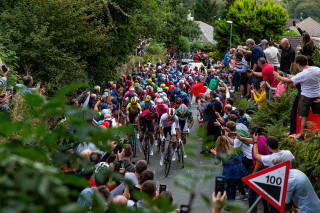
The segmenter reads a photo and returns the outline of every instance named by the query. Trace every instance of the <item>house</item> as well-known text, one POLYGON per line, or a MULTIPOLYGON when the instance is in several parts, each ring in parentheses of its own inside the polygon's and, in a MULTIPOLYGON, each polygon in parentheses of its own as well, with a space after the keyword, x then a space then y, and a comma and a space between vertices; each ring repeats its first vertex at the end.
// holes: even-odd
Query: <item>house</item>
MULTIPOLYGON (((296 21, 296 25, 302 29, 302 30, 307 32, 312 37, 320 37, 320 23, 317 22, 313 19, 309 17, 303 20, 293 19, 289 19, 288 25, 288 29, 296 32, 299 34, 298 30, 293 26, 292 25, 293 20, 296 21)), ((296 49, 299 45, 301 48, 302 42, 302 36, 298 35, 284 35, 283 38, 287 38, 294 49, 296 49)), ((315 46, 319 46, 319 41, 314 41, 315 46)))
MULTIPOLYGON (((315 37, 320 37, 320 23, 319 23, 310 17, 309 17, 295 24, 303 30, 307 32, 310 36, 315 37)), ((299 33, 297 29, 293 26, 292 25, 289 29, 294 31, 298 33, 299 33)))
POLYGON ((199 26, 200 32, 201 30, 200 39, 198 39, 202 42, 208 42, 215 43, 215 40, 214 42, 213 37, 214 27, 205 23, 201 21, 195 21, 199 26))

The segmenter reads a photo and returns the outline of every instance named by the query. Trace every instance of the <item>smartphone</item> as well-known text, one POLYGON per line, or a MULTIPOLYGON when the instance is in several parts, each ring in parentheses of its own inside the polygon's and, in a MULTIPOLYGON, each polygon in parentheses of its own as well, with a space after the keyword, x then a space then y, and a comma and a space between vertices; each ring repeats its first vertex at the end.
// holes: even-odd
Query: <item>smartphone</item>
POLYGON ((215 193, 217 196, 218 192, 221 192, 222 195, 224 192, 226 187, 225 186, 225 180, 224 176, 216 176, 215 181, 215 193))
POLYGON ((180 213, 189 213, 189 205, 180 205, 180 213))
POLYGON ((6 89, 5 93, 6 92, 10 92, 12 95, 13 91, 12 89, 6 89))
POLYGON ((296 26, 296 22, 294 20, 293 22, 293 26, 296 26))
POLYGON ((8 70, 5 64, 2 64, 1 68, 2 68, 3 73, 6 73, 8 70))
POLYGON ((274 66, 274 71, 277 72, 278 70, 277 66, 274 66))
POLYGON ((274 36, 272 34, 270 37, 271 42, 272 41, 274 40, 274 36))
POLYGON ((225 129, 221 129, 221 135, 225 135, 225 129))
POLYGON ((160 189, 159 193, 163 193, 161 192, 166 191, 166 185, 164 184, 160 184, 160 189))
POLYGON ((263 129, 259 127, 255 129, 255 133, 261 134, 263 130, 263 129))

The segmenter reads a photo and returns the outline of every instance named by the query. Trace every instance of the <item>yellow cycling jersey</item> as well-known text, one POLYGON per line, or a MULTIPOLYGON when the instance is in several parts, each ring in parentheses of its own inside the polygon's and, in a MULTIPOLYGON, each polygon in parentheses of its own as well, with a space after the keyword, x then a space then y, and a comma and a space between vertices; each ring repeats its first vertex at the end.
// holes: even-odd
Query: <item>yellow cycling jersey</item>
POLYGON ((136 108, 133 108, 131 104, 132 103, 129 103, 126 108, 126 113, 129 114, 134 114, 132 115, 137 114, 139 115, 141 112, 141 108, 140 104, 137 103, 136 106, 136 108))

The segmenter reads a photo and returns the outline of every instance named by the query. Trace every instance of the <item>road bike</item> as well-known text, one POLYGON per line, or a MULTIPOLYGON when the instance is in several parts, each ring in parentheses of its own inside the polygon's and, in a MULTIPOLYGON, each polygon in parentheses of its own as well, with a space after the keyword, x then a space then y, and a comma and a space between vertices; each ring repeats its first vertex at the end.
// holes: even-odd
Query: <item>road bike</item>
POLYGON ((143 147, 143 152, 145 157, 145 161, 149 164, 150 150, 150 138, 149 134, 148 127, 146 127, 146 131, 144 132, 143 147))

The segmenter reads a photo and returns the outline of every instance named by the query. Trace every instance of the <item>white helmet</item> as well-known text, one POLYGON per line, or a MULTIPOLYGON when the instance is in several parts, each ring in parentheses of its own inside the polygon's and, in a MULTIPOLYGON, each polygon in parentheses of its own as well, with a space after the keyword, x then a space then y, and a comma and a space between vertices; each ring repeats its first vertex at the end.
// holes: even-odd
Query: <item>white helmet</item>
POLYGON ((157 90, 158 93, 162 93, 163 91, 164 90, 160 87, 158 87, 157 90))
POLYGON ((182 114, 185 114, 186 113, 188 109, 186 105, 182 104, 181 104, 179 108, 179 112, 182 114))

